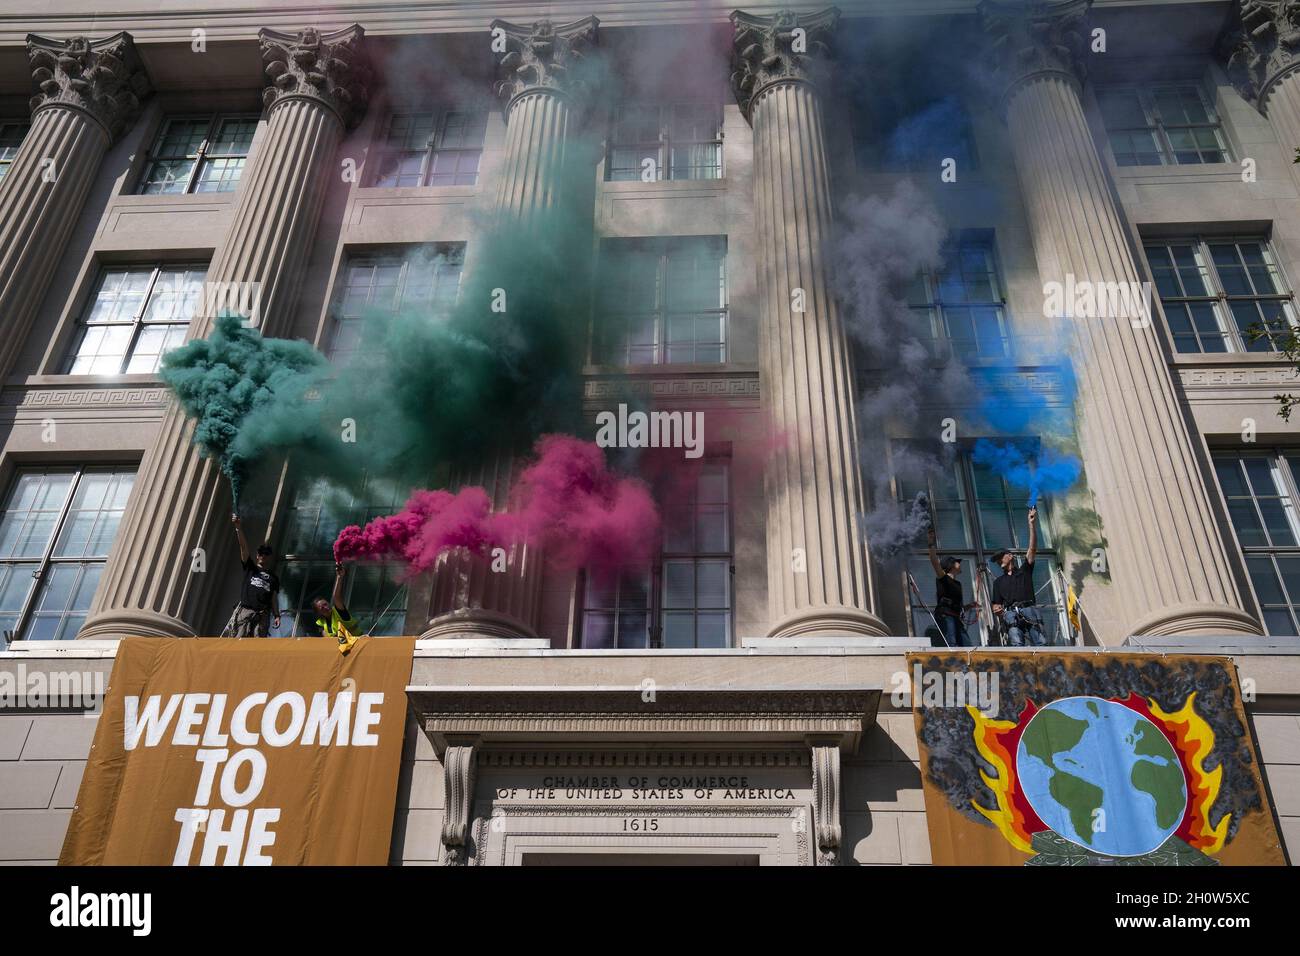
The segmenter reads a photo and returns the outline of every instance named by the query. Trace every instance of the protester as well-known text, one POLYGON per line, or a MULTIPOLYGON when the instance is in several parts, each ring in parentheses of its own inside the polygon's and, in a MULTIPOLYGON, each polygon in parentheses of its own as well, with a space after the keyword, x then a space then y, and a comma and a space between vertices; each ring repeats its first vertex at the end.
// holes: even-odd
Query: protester
POLYGON ((937 542, 935 529, 932 524, 927 531, 929 559, 936 575, 936 618, 947 646, 976 646, 977 642, 970 636, 961 616, 967 606, 963 600, 963 585, 959 578, 961 570, 961 560, 952 556, 946 556, 941 560, 937 557, 936 546, 937 542))
POLYGON ((1037 509, 1032 505, 1028 511, 1028 548, 1023 561, 1017 566, 1014 554, 1009 550, 1000 550, 993 555, 992 560, 1004 573, 992 583, 992 612, 1001 623, 1006 645, 1011 646, 1043 646, 1047 644, 1041 613, 1037 607, 1033 576, 1037 545, 1037 509))
POLYGON ((340 653, 347 654, 356 642, 359 625, 351 615, 344 603, 344 588, 346 576, 345 566, 341 563, 335 563, 336 576, 331 599, 317 598, 312 604, 317 616, 316 624, 322 636, 334 639, 338 644, 340 653))
POLYGON ((279 603, 280 582, 278 577, 271 569, 274 548, 265 543, 259 546, 254 557, 250 559, 249 547, 238 515, 232 515, 232 522, 238 542, 243 573, 240 597, 222 634, 223 637, 268 637, 271 627, 279 629, 281 622, 279 603))

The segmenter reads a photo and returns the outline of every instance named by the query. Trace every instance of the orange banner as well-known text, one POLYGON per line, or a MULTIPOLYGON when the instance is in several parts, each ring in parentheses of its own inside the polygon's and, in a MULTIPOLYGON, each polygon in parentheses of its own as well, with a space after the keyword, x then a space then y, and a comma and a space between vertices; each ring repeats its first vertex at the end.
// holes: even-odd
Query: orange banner
POLYGON ((107 696, 60 858, 62 865, 384 865, 388 860, 407 708, 406 688, 414 654, 414 638, 362 638, 345 657, 327 640, 132 639, 120 643, 107 696))
POLYGON ((1053 653, 1049 650, 908 654, 932 859, 938 865, 1285 865, 1285 858, 1232 660, 1222 656, 1053 653))

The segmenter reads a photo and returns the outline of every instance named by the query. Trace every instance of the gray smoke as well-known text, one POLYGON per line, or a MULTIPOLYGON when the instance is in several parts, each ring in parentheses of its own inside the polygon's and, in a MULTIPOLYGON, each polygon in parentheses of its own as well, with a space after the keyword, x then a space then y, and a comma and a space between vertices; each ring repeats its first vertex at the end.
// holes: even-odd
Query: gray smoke
POLYGON ((958 398, 970 388, 965 367, 935 355, 923 316, 907 307, 907 287, 922 270, 935 271, 940 265, 948 228, 929 200, 906 179, 886 195, 853 195, 844 202, 834 256, 834 279, 849 337, 856 344, 863 388, 857 404, 861 464, 870 499, 863 523, 873 555, 886 560, 898 556, 929 526, 928 508, 916 499, 900 510, 892 495, 891 478, 917 485, 941 472, 947 461, 941 435, 943 418, 955 414, 958 398), (909 440, 890 445, 890 439, 904 436, 909 440))

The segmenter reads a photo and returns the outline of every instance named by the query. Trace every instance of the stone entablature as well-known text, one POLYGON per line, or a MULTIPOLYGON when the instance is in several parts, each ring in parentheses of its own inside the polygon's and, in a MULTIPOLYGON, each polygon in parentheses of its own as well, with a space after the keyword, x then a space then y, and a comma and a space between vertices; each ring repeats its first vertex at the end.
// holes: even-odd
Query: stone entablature
POLYGON ((881 692, 880 688, 708 688, 658 687, 651 684, 614 688, 513 687, 469 689, 458 687, 412 685, 407 691, 420 723, 440 752, 458 740, 537 740, 549 742, 596 737, 627 740, 649 736, 660 741, 684 740, 700 734, 715 739, 798 742, 811 737, 835 740, 843 749, 854 751, 862 735, 873 725, 881 692))

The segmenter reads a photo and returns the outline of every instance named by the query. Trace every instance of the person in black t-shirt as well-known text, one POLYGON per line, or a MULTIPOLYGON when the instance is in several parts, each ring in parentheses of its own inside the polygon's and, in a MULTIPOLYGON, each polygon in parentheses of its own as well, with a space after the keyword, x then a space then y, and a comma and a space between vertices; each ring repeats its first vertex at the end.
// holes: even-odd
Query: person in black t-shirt
POLYGON ((279 629, 281 622, 279 603, 280 581, 271 569, 273 550, 269 543, 258 546, 255 557, 250 559, 249 549, 238 515, 231 516, 239 546, 243 572, 240 598, 223 633, 222 637, 267 637, 271 627, 279 629))
POLYGON ((962 614, 966 607, 963 601, 963 586, 960 580, 961 560, 952 556, 945 556, 941 561, 937 555, 936 546, 937 542, 935 529, 932 524, 927 531, 929 558, 936 575, 936 617, 947 645, 951 647, 963 646, 970 647, 976 646, 976 642, 969 634, 962 619, 962 614))
POLYGON ((993 554, 992 561, 1002 569, 1003 574, 993 582, 991 599, 994 616, 1002 622, 1005 642, 1008 646, 1044 646, 1046 642, 1041 613, 1036 606, 1036 594, 1033 582, 1033 574, 1037 543, 1037 508, 1032 506, 1028 510, 1029 543, 1024 561, 1017 566, 1013 553, 1006 549, 993 554))

